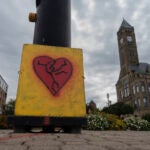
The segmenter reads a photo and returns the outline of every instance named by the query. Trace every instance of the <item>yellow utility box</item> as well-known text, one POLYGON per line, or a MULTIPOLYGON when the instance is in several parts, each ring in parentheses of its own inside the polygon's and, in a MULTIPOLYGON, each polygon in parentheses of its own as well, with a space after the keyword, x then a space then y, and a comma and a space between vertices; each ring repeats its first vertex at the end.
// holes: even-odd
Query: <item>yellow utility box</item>
POLYGON ((86 113, 85 99, 84 84, 83 59, 82 50, 80 49, 60 47, 39 45, 25 44, 23 48, 21 63, 20 70, 18 87, 16 104, 15 109, 15 116, 33 116, 38 117, 42 116, 55 117, 85 117, 86 113))

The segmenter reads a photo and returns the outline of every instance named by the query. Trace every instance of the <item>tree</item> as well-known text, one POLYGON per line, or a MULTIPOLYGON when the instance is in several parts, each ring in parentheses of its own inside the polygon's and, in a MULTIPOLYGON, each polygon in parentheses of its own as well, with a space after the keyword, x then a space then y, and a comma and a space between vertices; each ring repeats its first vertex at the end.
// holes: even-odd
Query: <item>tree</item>
POLYGON ((108 107, 104 107, 102 111, 106 113, 118 115, 118 116, 128 114, 133 114, 134 112, 134 108, 131 106, 122 102, 117 102, 119 103, 114 103, 116 104, 111 105, 108 107))
POLYGON ((15 104, 15 100, 14 99, 10 99, 10 100, 5 106, 5 114, 8 115, 14 115, 15 104))

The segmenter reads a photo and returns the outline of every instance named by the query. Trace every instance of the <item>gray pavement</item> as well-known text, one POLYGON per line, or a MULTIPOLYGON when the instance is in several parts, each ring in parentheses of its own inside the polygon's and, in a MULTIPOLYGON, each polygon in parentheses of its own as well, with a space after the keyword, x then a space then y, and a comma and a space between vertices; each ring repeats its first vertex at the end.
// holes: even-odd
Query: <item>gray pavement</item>
POLYGON ((150 150, 150 132, 146 131, 82 131, 82 134, 73 134, 57 133, 53 134, 49 133, 50 134, 36 133, 17 134, 10 130, 0 130, 0 150, 150 150))

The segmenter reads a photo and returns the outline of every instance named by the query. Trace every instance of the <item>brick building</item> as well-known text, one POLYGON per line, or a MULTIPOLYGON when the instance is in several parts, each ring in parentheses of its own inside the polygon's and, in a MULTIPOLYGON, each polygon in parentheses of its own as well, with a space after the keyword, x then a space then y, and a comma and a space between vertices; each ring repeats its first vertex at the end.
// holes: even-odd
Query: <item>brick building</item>
POLYGON ((0 74, 0 114, 3 114, 4 112, 4 107, 6 103, 6 99, 7 95, 8 86, 6 82, 2 77, 0 74))
POLYGON ((92 100, 86 105, 86 110, 88 115, 89 114, 94 111, 97 107, 95 102, 92 100))
POLYGON ((147 113, 150 113, 150 64, 146 63, 143 63, 139 62, 138 53, 137 47, 135 34, 134 31, 134 27, 129 24, 126 20, 123 20, 118 32, 117 33, 120 62, 120 73, 119 78, 116 84, 116 86, 118 102, 124 102, 128 104, 129 104, 135 108, 135 114, 140 115, 147 113))

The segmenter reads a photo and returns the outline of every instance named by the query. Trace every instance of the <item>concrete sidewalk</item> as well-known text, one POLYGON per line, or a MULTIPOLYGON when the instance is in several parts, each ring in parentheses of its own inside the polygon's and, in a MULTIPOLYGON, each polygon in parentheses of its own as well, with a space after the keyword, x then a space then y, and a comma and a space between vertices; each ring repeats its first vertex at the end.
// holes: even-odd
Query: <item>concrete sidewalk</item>
POLYGON ((82 134, 67 134, 61 133, 51 134, 35 133, 17 134, 12 132, 14 131, 10 130, 0 130, 0 150, 150 150, 150 132, 146 131, 82 131, 82 134))

